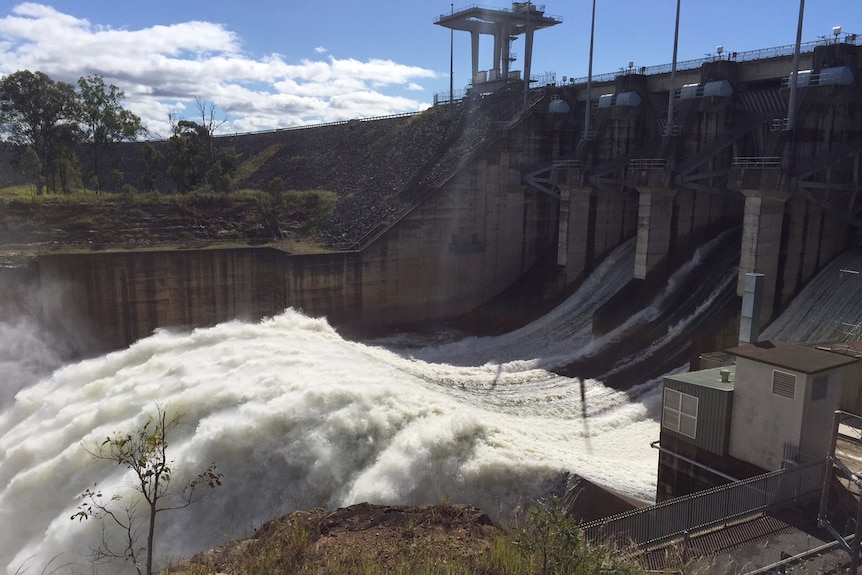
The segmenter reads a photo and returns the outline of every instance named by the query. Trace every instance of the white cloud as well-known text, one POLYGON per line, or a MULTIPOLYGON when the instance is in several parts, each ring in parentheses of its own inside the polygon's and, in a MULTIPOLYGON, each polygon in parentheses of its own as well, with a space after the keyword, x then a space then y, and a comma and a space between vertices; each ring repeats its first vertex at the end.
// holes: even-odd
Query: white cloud
MULTIPOLYGON (((42 71, 56 80, 75 82, 80 76, 97 74, 126 91, 126 107, 140 116, 153 134, 167 135, 167 114, 193 102, 197 98, 213 102, 229 116, 225 131, 246 131, 414 111, 428 107, 426 102, 406 97, 401 94, 422 89, 419 80, 436 77, 434 71, 379 58, 362 62, 352 58, 340 59, 330 55, 325 60, 303 60, 292 64, 276 54, 253 56, 243 52, 239 36, 217 23, 191 21, 134 30, 106 28, 39 3, 22 3, 13 7, 10 14, 0 19, 0 75, 20 70, 42 71)), ((315 48, 317 55, 328 52, 323 46, 315 48)))

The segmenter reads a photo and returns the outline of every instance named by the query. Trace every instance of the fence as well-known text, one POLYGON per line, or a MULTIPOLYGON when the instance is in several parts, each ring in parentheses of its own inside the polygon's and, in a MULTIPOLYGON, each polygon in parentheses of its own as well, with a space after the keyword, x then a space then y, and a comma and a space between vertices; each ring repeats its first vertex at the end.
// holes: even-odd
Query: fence
POLYGON ((825 459, 777 471, 666 501, 653 506, 624 513, 584 524, 580 526, 588 539, 595 542, 613 543, 621 547, 632 545, 643 548, 664 543, 683 536, 688 536, 730 521, 752 516, 793 503, 817 498, 820 494, 827 462, 825 459))

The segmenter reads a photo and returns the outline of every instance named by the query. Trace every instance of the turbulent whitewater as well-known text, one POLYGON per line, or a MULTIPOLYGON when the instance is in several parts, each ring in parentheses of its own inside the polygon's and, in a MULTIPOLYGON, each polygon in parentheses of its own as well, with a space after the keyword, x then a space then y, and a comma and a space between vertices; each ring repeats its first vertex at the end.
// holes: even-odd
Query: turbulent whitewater
MULTIPOLYGON (((659 379, 635 382, 626 393, 594 381, 561 377, 549 371, 609 345, 633 324, 653 320, 664 295, 614 332, 600 338, 591 336, 590 314, 631 278, 635 246, 632 241, 615 252, 567 302, 535 323, 505 336, 444 341, 406 336, 363 342, 346 341, 323 319, 310 318, 292 310, 255 324, 231 322, 183 333, 160 331, 123 350, 58 368, 37 381, 26 381, 37 368, 22 358, 23 388, 3 403, 0 418, 0 560, 7 573, 68 564, 86 566, 86 551, 99 540, 97 523, 70 521, 82 491, 96 484, 106 493, 128 493, 128 479, 121 468, 93 460, 85 451, 115 432, 135 429, 160 405, 183 412, 183 423, 172 439, 169 452, 179 468, 195 472, 216 461, 225 481, 204 503, 161 517, 158 559, 163 563, 250 533, 256 525, 297 508, 336 507, 364 501, 386 504, 469 502, 500 518, 556 486, 563 472, 572 472, 632 496, 650 501, 654 495, 657 456, 650 443, 658 438, 659 379)), ((732 268, 715 287, 715 298, 736 281, 732 268)), ((669 339, 685 326, 676 324, 666 331, 669 339)), ((697 322, 696 314, 679 323, 697 322)))

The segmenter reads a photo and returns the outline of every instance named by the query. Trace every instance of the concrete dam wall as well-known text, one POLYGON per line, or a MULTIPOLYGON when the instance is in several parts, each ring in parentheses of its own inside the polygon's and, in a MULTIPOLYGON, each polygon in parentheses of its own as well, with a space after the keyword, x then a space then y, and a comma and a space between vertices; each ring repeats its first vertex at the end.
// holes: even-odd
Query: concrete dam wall
MULTIPOLYGON (((551 85, 533 90, 529 108, 509 107, 484 124, 483 137, 460 156, 456 145, 420 169, 398 196, 404 208, 380 218, 351 249, 318 255, 291 255, 271 248, 40 256, 38 260, 38 281, 45 317, 73 317, 87 327, 97 348, 124 346, 158 327, 206 325, 236 317, 255 319, 292 306, 339 323, 381 326, 452 318, 480 306, 510 286, 549 253, 555 258, 548 298, 571 289, 612 249, 631 237, 638 238, 634 280, 659 284, 669 271, 690 256, 697 245, 729 227, 742 226, 739 276, 751 271, 766 274, 767 318, 788 303, 819 268, 855 242, 862 147, 862 99, 859 45, 829 43, 802 55, 803 67, 811 72, 797 78, 798 103, 793 130, 787 124, 792 57, 785 55, 755 60, 711 59, 680 73, 672 90, 668 71, 651 74, 638 70, 593 85, 589 98, 584 84, 551 85), (586 107, 591 109, 591 124, 586 124, 586 107)), ((477 94, 457 104, 453 115, 500 104, 507 96, 477 94)), ((421 133, 410 140, 421 149, 421 133)), ((462 123, 462 132, 476 128, 462 123)))
MULTIPOLYGON (((523 187, 514 155, 492 139, 472 160, 390 225, 379 227, 362 249, 310 255, 291 255, 273 248, 222 249, 43 255, 37 261, 42 316, 51 321, 67 322, 89 338, 85 348, 102 350, 127 345, 157 328, 203 326, 235 318, 256 319, 293 307, 313 315, 323 315, 337 325, 386 326, 454 317, 487 302, 530 268, 555 240, 558 207, 552 198, 523 187)), ((532 129, 527 122, 511 131, 529 134, 532 129)))

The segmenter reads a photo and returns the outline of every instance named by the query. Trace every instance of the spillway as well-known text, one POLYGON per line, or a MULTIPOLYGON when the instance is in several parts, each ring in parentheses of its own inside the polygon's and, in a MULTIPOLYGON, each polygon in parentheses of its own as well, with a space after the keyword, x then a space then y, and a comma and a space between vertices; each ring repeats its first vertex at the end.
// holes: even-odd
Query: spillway
MULTIPOLYGON (((51 363, 5 360, 22 389, 4 398, 0 420, 0 521, 9 526, 0 542, 0 557, 7 572, 61 565, 87 565, 86 551, 99 540, 97 523, 70 521, 84 489, 93 486, 129 497, 128 480, 116 466, 93 460, 85 450, 114 432, 138 427, 160 405, 182 412, 184 423, 173 436, 169 450, 179 469, 193 474, 214 461, 225 475, 224 484, 202 504, 161 517, 158 559, 175 559, 250 533, 260 523, 295 509, 342 506, 363 501, 386 504, 470 502, 502 520, 556 486, 564 473, 572 472, 644 501, 654 497, 657 454, 648 444, 657 439, 661 376, 632 380, 642 359, 679 346, 679 339, 734 290, 736 264, 723 256, 727 241, 720 238, 702 248, 651 303, 613 331, 595 338, 591 328, 591 313, 632 277, 633 241, 617 249, 570 298, 551 313, 524 328, 499 337, 402 334, 362 342, 345 340, 325 321, 290 310, 258 323, 229 322, 188 332, 159 331, 123 350, 50 370, 51 363), (608 364, 599 378, 557 376, 554 370, 622 346, 618 361, 608 364), (639 349, 627 349, 627 335, 646 325, 656 337, 639 349), (631 380, 626 390, 607 385, 601 379, 625 371, 631 380), (694 299, 689 290, 693 282, 706 286, 694 299), (704 283, 702 262, 708 262, 711 280, 704 283)), ((14 325, 20 338, 45 339, 20 322, 14 325)), ((667 362, 660 366, 665 372, 687 368, 667 362)))

